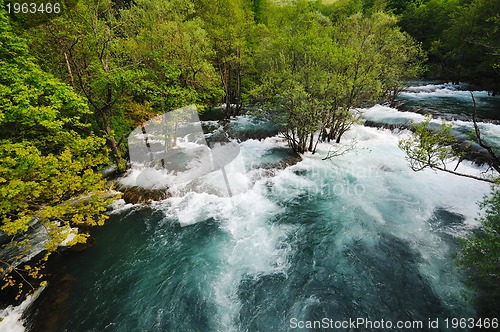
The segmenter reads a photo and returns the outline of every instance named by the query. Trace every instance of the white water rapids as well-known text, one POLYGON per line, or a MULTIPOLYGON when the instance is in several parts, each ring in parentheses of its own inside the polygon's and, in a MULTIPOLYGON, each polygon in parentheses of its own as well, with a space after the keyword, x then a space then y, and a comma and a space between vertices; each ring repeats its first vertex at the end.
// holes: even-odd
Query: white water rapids
MULTIPOLYGON (((331 160, 321 160, 333 146, 321 143, 317 155, 306 154, 301 162, 283 169, 269 169, 265 166, 275 161, 278 150, 286 148, 286 142, 278 137, 240 142, 240 155, 225 168, 233 196, 229 198, 221 170, 217 170, 193 180, 175 184, 175 196, 152 204, 152 213, 142 217, 140 207, 130 207, 114 213, 115 226, 104 242, 98 240, 93 258, 77 263, 88 268, 79 271, 80 287, 67 305, 69 313, 61 326, 62 331, 108 328, 112 330, 167 330, 192 329, 229 331, 266 330, 287 331, 290 318, 307 319, 324 316, 341 319, 362 315, 376 319, 442 317, 447 313, 473 317, 475 309, 462 296, 470 293, 453 261, 456 250, 454 239, 477 227, 478 203, 490 189, 488 184, 430 170, 416 173, 410 170, 397 141, 412 134, 405 130, 392 131, 355 125, 344 137, 342 145, 356 144, 352 151, 331 160), (128 234, 126 228, 137 229, 128 234)), ((422 121, 424 116, 377 105, 363 110, 363 118, 375 121, 422 121)), ((30 301, 1 311, 0 331, 23 331, 21 313, 30 301)), ((490 140, 500 138, 500 126, 484 123, 481 129, 490 140)), ((132 169, 122 182, 139 185, 138 176, 144 169, 132 169)), ((460 170, 478 175, 484 169, 463 161, 460 170)), ((155 181, 161 185, 172 176, 160 173, 155 181)), ((435 87, 414 88, 413 93, 427 93, 435 87)), ((458 120, 455 125, 469 128, 471 124, 458 120)), ((250 118, 241 117, 234 120, 245 124, 250 118)))

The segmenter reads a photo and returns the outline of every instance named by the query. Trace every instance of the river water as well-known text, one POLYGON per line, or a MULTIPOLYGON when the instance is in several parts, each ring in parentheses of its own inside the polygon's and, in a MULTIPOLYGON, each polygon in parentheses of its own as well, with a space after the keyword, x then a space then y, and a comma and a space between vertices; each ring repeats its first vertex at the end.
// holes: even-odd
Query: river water
MULTIPOLYGON (((332 147, 324 143, 315 156, 307 155, 297 164, 283 169, 269 168, 269 164, 280 160, 286 153, 286 143, 278 137, 241 142, 239 157, 225 168, 233 196, 225 194, 222 172, 209 173, 174 197, 146 206, 123 205, 113 211, 107 225, 95 232, 96 243, 93 247, 65 261, 65 271, 75 280, 67 297, 58 308, 52 327, 58 331, 285 331, 326 318, 332 322, 365 319, 357 328, 371 330, 369 322, 422 322, 424 331, 430 322, 439 319, 442 330, 444 318, 476 316, 472 291, 465 286, 463 276, 454 264, 458 238, 477 226, 478 202, 489 190, 489 184, 434 171, 412 172, 397 145, 398 140, 411 134, 403 130, 388 131, 357 125, 344 137, 343 146, 353 148, 344 155, 328 160, 321 160, 332 147)), ((364 118, 374 121, 394 121, 423 120, 422 116, 378 105, 362 110, 364 118)), ((426 88, 412 87, 401 99, 426 100, 424 93, 446 89, 445 85, 427 84, 426 88)), ((484 130, 492 141, 500 137, 500 126, 484 123, 484 130)), ((446 98, 456 97, 456 103, 462 107, 463 92, 450 87, 446 98)), ((478 174, 483 168, 464 162, 461 171, 478 174)), ((242 127, 251 122, 251 118, 241 117, 235 120, 242 127)), ((16 322, 30 327, 30 317, 16 322)), ((33 305, 44 305, 44 293, 33 305)), ((494 108, 478 94, 477 100, 494 108)), ((439 108, 439 102, 425 105, 439 108)), ((458 126, 471 126, 461 121, 458 126)))

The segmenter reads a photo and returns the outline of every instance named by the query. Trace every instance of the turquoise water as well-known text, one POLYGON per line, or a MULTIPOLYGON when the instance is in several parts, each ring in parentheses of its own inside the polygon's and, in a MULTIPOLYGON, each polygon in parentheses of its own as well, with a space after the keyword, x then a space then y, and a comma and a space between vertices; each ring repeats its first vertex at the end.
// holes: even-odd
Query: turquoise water
MULTIPOLYGON (((445 330, 443 319, 455 317, 476 317, 473 294, 463 282, 464 277, 454 264, 458 238, 477 225, 478 201, 490 190, 487 184, 451 175, 429 171, 415 173, 410 170, 396 143, 409 132, 380 130, 357 125, 345 135, 343 146, 356 145, 349 153, 330 160, 321 160, 333 146, 321 144, 316 155, 307 155, 296 165, 281 169, 269 167, 291 156, 283 139, 249 140, 240 143, 241 154, 225 168, 233 196, 227 195, 221 171, 212 172, 178 189, 174 197, 146 206, 124 206, 113 211, 106 226, 95 231, 96 244, 89 249, 64 260, 65 272, 75 280, 68 296, 57 309, 56 331, 304 331, 313 329, 294 327, 326 318, 339 322, 364 318, 373 322, 422 322, 423 327, 414 330, 428 330, 428 320, 441 319, 440 329, 445 330)), ((377 106, 364 111, 366 116, 375 119, 419 116, 377 106)), ((247 128, 248 118, 241 116, 231 128, 247 128)), ((481 171, 464 161, 461 171, 476 173, 481 171)), ((34 305, 49 306, 43 292, 34 305)), ((358 325, 356 330, 382 330, 366 325, 358 325)), ((490 136, 495 138, 498 127, 491 124, 490 136)), ((127 181, 134 181, 132 171, 127 181)))
MULTIPOLYGON (((300 163, 282 170, 266 171, 258 167, 260 158, 285 143, 278 141, 247 141, 241 144, 244 167, 228 167, 228 176, 235 192, 233 197, 193 191, 156 203, 149 207, 125 207, 115 212, 106 226, 95 233, 97 241, 93 247, 67 262, 67 271, 78 280, 59 314, 57 331, 290 331, 296 321, 312 321, 326 318, 339 321, 359 318, 390 321, 426 321, 437 318, 475 316, 474 307, 462 295, 470 293, 451 259, 456 251, 456 236, 473 225, 477 209, 474 202, 489 190, 487 185, 445 174, 410 172, 397 146, 398 134, 359 126, 346 135, 346 141, 358 141, 355 151, 331 161, 321 161, 321 155, 307 157, 300 163)), ((207 174, 201 181, 208 183, 219 174, 207 174)), ((323 145, 318 154, 326 154, 328 146, 323 145)))
POLYGON ((478 113, 478 117, 488 119, 500 120, 500 96, 492 96, 488 91, 478 90, 465 84, 455 85, 448 83, 424 82, 413 82, 418 84, 411 86, 401 93, 397 99, 405 103, 405 105, 412 107, 426 108, 441 113, 472 115, 474 102, 473 104, 471 93, 473 93, 478 113))
MULTIPOLYGON (((413 123, 419 123, 425 120, 425 116, 423 115, 411 112, 401 112, 391 107, 379 105, 376 105, 370 108, 360 110, 362 119, 367 120, 377 124, 402 125, 408 127, 413 123)), ((432 119, 430 125, 431 126, 437 129, 443 122, 445 120, 452 125, 452 132, 456 138, 462 141, 477 141, 474 130, 474 126, 472 121, 452 120, 438 116, 432 119)), ((478 127, 480 130, 482 140, 487 144, 497 149, 500 149, 500 126, 497 124, 485 122, 478 122, 478 127)))

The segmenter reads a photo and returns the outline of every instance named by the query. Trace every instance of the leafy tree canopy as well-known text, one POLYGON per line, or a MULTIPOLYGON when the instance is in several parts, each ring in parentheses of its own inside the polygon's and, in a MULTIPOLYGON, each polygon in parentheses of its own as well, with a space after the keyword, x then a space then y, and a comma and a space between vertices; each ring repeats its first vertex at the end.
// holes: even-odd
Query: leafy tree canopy
POLYGON ((300 1, 291 6, 276 8, 268 19, 268 36, 263 39, 259 49, 258 60, 262 74, 261 83, 254 91, 255 97, 270 104, 271 114, 296 152, 303 153, 307 150, 314 153, 317 142, 313 142, 313 135, 319 132, 318 140, 339 141, 355 120, 355 115, 351 112, 353 108, 384 97, 393 98, 404 79, 414 76, 420 71, 423 54, 421 50, 409 36, 398 29, 394 16, 381 12, 365 15, 358 13, 335 22, 322 14, 305 1, 300 1))
POLYGON ((467 81, 480 84, 495 92, 500 92, 500 23, 498 15, 500 11, 500 0, 415 0, 407 3, 401 11, 401 27, 423 44, 423 48, 429 52, 429 61, 432 71, 428 72, 429 76, 456 81, 467 81))

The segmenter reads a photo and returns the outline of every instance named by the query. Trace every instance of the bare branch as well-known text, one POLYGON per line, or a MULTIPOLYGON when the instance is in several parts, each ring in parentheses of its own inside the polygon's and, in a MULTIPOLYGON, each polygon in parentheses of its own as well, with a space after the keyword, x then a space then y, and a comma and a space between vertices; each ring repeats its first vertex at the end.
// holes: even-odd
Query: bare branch
POLYGON ((331 159, 335 157, 343 155, 353 150, 355 147, 358 141, 354 140, 347 146, 341 146, 335 149, 330 149, 327 154, 322 160, 326 160, 331 159))
POLYGON ((491 183, 495 183, 494 179, 484 178, 468 174, 458 172, 450 170, 445 168, 437 167, 432 167, 430 168, 446 172, 452 174, 473 179, 480 181, 491 183))
POLYGON ((31 287, 33 291, 37 289, 27 280, 26 279, 18 270, 19 270, 18 268, 3 260, 0 260, 0 263, 5 264, 10 270, 11 271, 15 272, 18 276, 22 278, 24 282, 25 282, 31 287))
POLYGON ((493 162, 491 166, 499 173, 500 173, 500 160, 493 150, 491 146, 487 145, 483 142, 481 138, 481 134, 477 123, 477 109, 475 99, 473 94, 472 91, 470 93, 472 98, 473 104, 473 121, 475 132, 478 142, 479 145, 488 151, 489 155, 493 158, 493 162))

